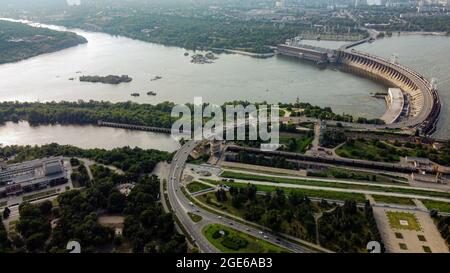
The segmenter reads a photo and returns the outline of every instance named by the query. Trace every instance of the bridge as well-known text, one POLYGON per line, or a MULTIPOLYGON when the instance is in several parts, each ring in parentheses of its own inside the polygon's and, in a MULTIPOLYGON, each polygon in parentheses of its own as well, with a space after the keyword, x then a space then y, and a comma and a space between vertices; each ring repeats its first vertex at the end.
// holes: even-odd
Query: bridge
POLYGON ((415 71, 407 67, 367 53, 346 49, 367 41, 372 37, 350 44, 336 50, 325 50, 320 48, 298 44, 282 44, 278 45, 277 50, 279 54, 321 63, 334 63, 349 72, 384 83, 390 87, 395 87, 401 89, 408 99, 408 108, 407 115, 393 123, 384 125, 376 125, 380 128, 417 128, 421 134, 430 135, 435 131, 441 108, 441 104, 437 90, 433 84, 424 77, 415 71))
POLYGON ((127 124, 109 122, 99 121, 97 123, 98 126, 105 127, 117 128, 133 130, 145 131, 161 133, 170 134, 172 129, 168 128, 156 127, 127 124))

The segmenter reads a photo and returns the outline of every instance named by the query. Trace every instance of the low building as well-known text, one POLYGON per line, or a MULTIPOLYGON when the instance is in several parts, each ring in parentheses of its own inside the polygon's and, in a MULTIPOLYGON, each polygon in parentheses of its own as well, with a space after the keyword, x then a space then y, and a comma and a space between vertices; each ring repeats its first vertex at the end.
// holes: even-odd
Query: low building
POLYGON ((62 157, 53 157, 51 158, 46 158, 9 165, 0 170, 0 197, 4 197, 12 195, 20 195, 23 193, 31 192, 67 183, 68 181, 67 172, 64 166, 62 157))

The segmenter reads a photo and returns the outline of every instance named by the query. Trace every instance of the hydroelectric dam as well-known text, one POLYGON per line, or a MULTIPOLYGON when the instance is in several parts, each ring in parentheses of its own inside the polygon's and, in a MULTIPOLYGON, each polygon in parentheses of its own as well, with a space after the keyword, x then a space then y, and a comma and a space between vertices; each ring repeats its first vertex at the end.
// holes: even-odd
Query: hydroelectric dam
MULTIPOLYGON (((375 128, 404 129, 417 129, 421 135, 431 135, 436 129, 436 124, 439 118, 441 107, 441 102, 435 84, 428 80, 423 76, 415 71, 398 63, 387 60, 383 58, 349 48, 360 43, 352 43, 351 46, 344 46, 335 50, 300 44, 296 41, 287 40, 286 44, 280 44, 276 47, 279 54, 314 62, 317 64, 333 64, 348 72, 380 82, 389 87, 399 88, 403 93, 405 100, 404 109, 399 117, 390 124, 376 125, 375 128)), ((364 42, 370 41, 365 38, 364 42)))

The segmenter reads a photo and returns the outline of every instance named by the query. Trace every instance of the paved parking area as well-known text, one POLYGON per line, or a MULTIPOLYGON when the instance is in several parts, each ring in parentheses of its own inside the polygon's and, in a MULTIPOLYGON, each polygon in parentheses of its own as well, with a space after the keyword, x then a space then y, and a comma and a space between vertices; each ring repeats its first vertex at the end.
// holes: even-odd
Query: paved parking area
POLYGON ((386 248, 386 252, 395 253, 425 253, 429 252, 438 253, 449 253, 448 247, 445 241, 442 237, 432 219, 427 212, 396 209, 380 207, 373 207, 374 214, 381 236, 386 248), (418 225, 420 228, 411 228, 411 225, 418 225), (391 221, 399 221, 391 224, 388 215, 390 215, 391 221), (402 215, 407 215, 408 217, 402 217, 402 215))

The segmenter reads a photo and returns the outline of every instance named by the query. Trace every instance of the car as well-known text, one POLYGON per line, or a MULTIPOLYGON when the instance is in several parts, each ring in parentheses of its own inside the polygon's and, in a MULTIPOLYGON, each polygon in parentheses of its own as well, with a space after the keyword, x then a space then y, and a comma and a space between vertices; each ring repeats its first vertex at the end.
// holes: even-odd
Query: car
POLYGON ((222 216, 218 216, 218 219, 222 219, 222 216))
POLYGON ((268 239, 268 236, 264 235, 263 238, 268 239))
POLYGON ((250 231, 250 229, 248 228, 246 228, 246 231, 250 231))
POLYGON ((260 234, 263 234, 263 232, 261 231, 257 232, 260 234))

